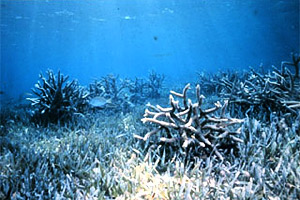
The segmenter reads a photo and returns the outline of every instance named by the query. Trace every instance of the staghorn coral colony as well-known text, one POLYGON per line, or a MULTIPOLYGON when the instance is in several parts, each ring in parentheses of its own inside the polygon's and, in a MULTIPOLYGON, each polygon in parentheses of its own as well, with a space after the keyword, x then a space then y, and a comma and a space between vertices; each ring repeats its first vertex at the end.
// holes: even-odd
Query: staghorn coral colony
POLYGON ((165 77, 152 71, 147 78, 122 79, 115 75, 108 75, 94 81, 87 87, 82 86, 75 80, 68 82, 68 76, 62 75, 59 70, 56 76, 50 69, 45 76, 40 73, 40 80, 32 91, 36 97, 28 99, 31 105, 1 105, 0 166, 0 199, 277 199, 300 199, 300 112, 299 55, 293 53, 291 62, 283 62, 280 69, 275 68, 257 71, 227 72, 205 75, 200 72, 198 82, 185 85, 181 93, 171 90, 169 94, 164 87, 165 77), (153 102, 145 105, 147 101, 153 102))
POLYGON ((33 115, 32 119, 37 123, 45 124, 52 123, 63 123, 67 121, 71 118, 74 113, 83 111, 88 95, 88 93, 79 84, 76 80, 70 81, 72 82, 67 82, 69 77, 62 75, 59 70, 56 77, 52 70, 47 70, 47 78, 41 72, 40 77, 42 82, 38 82, 35 86, 35 88, 31 91, 38 97, 34 98, 28 98, 34 108, 33 111, 33 115))
POLYGON ((290 70, 286 66, 289 62, 282 62, 280 71, 274 67, 272 71, 265 74, 261 74, 256 72, 252 69, 250 73, 247 74, 247 78, 243 81, 237 80, 233 82, 225 78, 221 79, 220 83, 224 88, 222 96, 229 99, 230 102, 234 105, 238 105, 238 108, 243 111, 247 111, 249 109, 255 109, 252 111, 255 115, 259 112, 266 112, 267 116, 271 112, 276 112, 280 115, 288 113, 292 115, 299 115, 300 100, 299 79, 298 70, 299 72, 299 56, 297 59, 295 54, 293 54, 294 65, 296 74, 292 74, 290 70))
POLYGON ((186 162, 199 156, 203 158, 204 154, 206 158, 215 153, 220 160, 224 159, 220 152, 228 153, 235 148, 235 142, 243 142, 239 137, 241 131, 229 129, 229 127, 243 122, 243 120, 227 117, 225 113, 228 101, 225 101, 223 107, 220 102, 216 102, 212 108, 204 109, 202 107, 204 96, 200 94, 200 86, 196 85, 196 103, 192 103, 191 99, 187 99, 187 92, 190 88, 190 84, 187 84, 184 88, 182 93, 179 93, 172 91, 169 97, 170 107, 164 108, 158 105, 154 106, 148 103, 148 107, 154 111, 146 109, 142 123, 148 122, 157 124, 159 127, 147 133, 142 139, 145 141, 149 139, 153 134, 156 134, 161 131, 164 131, 166 136, 158 138, 158 144, 169 144, 177 146, 176 151, 181 152, 186 155, 186 162), (181 107, 179 101, 174 99, 173 95, 182 99, 183 104, 181 107), (220 109, 222 109, 218 117, 214 113, 220 109))

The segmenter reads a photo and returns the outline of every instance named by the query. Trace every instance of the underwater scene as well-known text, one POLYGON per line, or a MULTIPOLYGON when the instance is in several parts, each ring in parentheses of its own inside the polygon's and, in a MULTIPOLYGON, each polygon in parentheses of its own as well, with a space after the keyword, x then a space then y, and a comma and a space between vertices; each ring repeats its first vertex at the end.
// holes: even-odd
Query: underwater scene
POLYGON ((1 4, 0 112, 0 199, 177 199, 240 199, 263 199, 267 200, 300 199, 300 33, 299 29, 300 7, 299 0, 95 0, 0 0, 1 4))

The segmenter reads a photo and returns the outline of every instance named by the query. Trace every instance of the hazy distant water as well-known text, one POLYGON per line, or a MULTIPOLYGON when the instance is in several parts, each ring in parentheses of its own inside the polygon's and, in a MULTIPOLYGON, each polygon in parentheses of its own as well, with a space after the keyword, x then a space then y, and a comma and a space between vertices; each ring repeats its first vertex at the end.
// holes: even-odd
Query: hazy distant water
POLYGON ((262 62, 267 66, 271 64, 279 65, 281 61, 290 59, 289 55, 291 51, 299 52, 299 0, 282 1, 270 0, 233 0, 229 1, 223 0, 112 0, 95 1, 76 0, 51 0, 47 1, 1 0, 1 71, 0 88, 5 94, 0 97, 18 97, 20 93, 28 92, 37 80, 39 72, 50 68, 55 70, 60 69, 64 74, 68 74, 73 78, 78 78, 81 84, 88 84, 93 78, 112 73, 120 74, 121 77, 147 76, 148 72, 153 69, 157 72, 166 74, 169 79, 187 81, 195 78, 194 71, 213 71, 224 68, 246 68, 250 65, 257 66, 262 62))

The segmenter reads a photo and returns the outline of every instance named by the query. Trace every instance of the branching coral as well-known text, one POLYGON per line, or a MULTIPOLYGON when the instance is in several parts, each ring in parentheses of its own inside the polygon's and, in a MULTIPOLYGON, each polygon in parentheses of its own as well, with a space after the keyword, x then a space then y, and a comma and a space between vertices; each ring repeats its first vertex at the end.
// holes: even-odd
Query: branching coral
POLYGON ((299 67, 300 59, 300 55, 296 54, 297 53, 292 53, 292 58, 293 62, 290 62, 284 61, 280 64, 283 66, 287 65, 294 66, 295 73, 294 77, 295 79, 299 79, 300 78, 299 74, 299 70, 300 66, 299 67))
POLYGON ((124 112, 128 112, 132 107, 133 109, 133 104, 140 104, 144 103, 147 98, 159 98, 161 94, 162 84, 164 79, 164 75, 157 74, 153 72, 149 74, 148 79, 138 78, 133 79, 135 80, 127 79, 121 79, 117 76, 111 74, 103 77, 99 80, 95 80, 94 82, 90 84, 89 89, 90 93, 90 97, 94 98, 94 97, 98 98, 100 97, 105 99, 110 102, 110 105, 116 105, 115 107, 119 110, 124 112))
POLYGON ((225 72, 218 72, 214 74, 210 73, 197 73, 198 77, 197 84, 198 82, 201 86, 201 90, 204 95, 214 95, 219 96, 222 91, 224 84, 228 84, 227 82, 232 83, 230 82, 234 83, 237 81, 245 80, 247 76, 247 74, 245 71, 241 72, 236 72, 229 71, 225 72))
POLYGON ((148 122, 156 124, 157 128, 147 133, 144 137, 136 136, 136 137, 145 141, 149 140, 152 135, 162 132, 162 136, 153 144, 170 145, 179 148, 179 152, 184 152, 186 161, 199 157, 208 156, 212 154, 217 155, 219 159, 223 160, 224 159, 223 155, 233 150, 238 142, 244 142, 238 137, 240 132, 241 131, 229 129, 235 124, 243 123, 243 120, 227 117, 225 112, 227 105, 227 100, 222 107, 220 102, 215 103, 214 107, 207 109, 202 109, 202 104, 205 97, 200 94, 200 86, 197 84, 196 91, 196 96, 197 100, 196 103, 192 103, 191 99, 187 99, 187 92, 190 87, 190 83, 184 87, 182 94, 172 91, 170 93, 170 107, 164 108, 158 105, 154 106, 148 103, 148 107, 153 111, 146 109, 142 122, 144 123, 148 122), (183 105, 180 105, 179 101, 174 99, 174 96, 183 100, 183 105), (221 108, 221 114, 217 117, 214 113, 221 108))
POLYGON ((261 74, 253 70, 248 74, 248 78, 245 80, 240 80, 232 81, 225 78, 221 79, 220 83, 223 87, 222 96, 228 98, 231 105, 234 105, 239 112, 246 113, 247 110, 251 109, 253 114, 265 113, 263 115, 269 114, 272 112, 276 112, 284 114, 289 113, 293 115, 299 115, 300 109, 300 92, 299 79, 297 78, 299 71, 298 60, 300 60, 293 57, 294 63, 296 69, 296 73, 294 76, 288 68, 284 65, 291 64, 287 62, 282 62, 281 69, 279 70, 274 67, 272 73, 265 74, 261 74))
POLYGON ((47 124, 50 122, 52 123, 56 123, 60 122, 63 123, 69 120, 72 115, 77 112, 81 112, 85 106, 89 93, 80 86, 76 80, 70 81, 72 82, 67 82, 69 76, 63 76, 59 70, 56 77, 51 70, 47 70, 47 78, 41 72, 40 77, 43 83, 38 82, 35 86, 35 88, 31 91, 38 97, 34 98, 27 98, 27 100, 31 101, 32 105, 35 109, 33 117, 34 121, 38 123, 47 124))
POLYGON ((122 98, 120 94, 127 88, 128 88, 129 82, 129 80, 125 79, 119 79, 119 77, 111 74, 104 77, 102 77, 101 82, 102 87, 104 90, 104 95, 106 98, 110 98, 114 101, 118 101, 122 100, 122 98))
POLYGON ((149 96, 149 92, 148 83, 145 79, 141 78, 135 78, 135 80, 131 81, 130 80, 129 89, 130 94, 131 92, 130 100, 131 102, 136 103, 143 103, 149 96))
POLYGON ((111 74, 101 78, 100 80, 97 80, 89 86, 90 96, 90 97, 94 98, 90 100, 94 101, 93 100, 101 99, 102 103, 100 104, 105 104, 110 106, 105 106, 97 107, 102 109, 109 108, 109 110, 114 112, 119 111, 125 112, 127 113, 133 106, 131 102, 129 100, 128 90, 130 82, 128 79, 121 79, 117 76, 111 74))
POLYGON ((147 98, 151 98, 153 99, 158 98, 161 96, 162 88, 165 77, 163 74, 159 74, 153 71, 149 74, 148 79, 138 78, 137 77, 134 81, 130 81, 129 88, 129 92, 131 93, 131 97, 130 98, 132 102, 137 103, 144 103, 144 102, 147 98))
POLYGON ((148 81, 148 86, 150 90, 148 96, 151 98, 156 98, 160 97, 160 91, 162 87, 165 76, 161 74, 158 74, 153 71, 149 74, 148 81))
POLYGON ((97 79, 95 80, 93 80, 95 81, 89 84, 89 88, 90 96, 91 98, 103 95, 105 89, 101 81, 97 79))

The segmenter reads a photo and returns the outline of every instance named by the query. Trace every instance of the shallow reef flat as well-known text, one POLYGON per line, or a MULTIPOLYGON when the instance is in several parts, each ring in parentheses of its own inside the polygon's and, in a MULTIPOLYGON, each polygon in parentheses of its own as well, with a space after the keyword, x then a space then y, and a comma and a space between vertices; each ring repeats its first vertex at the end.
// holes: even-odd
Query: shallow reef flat
POLYGON ((168 160, 157 151, 145 151, 139 140, 135 139, 132 135, 145 133, 150 128, 145 128, 139 120, 144 109, 140 108, 133 112, 123 115, 105 116, 102 112, 89 117, 89 128, 73 128, 53 126, 45 127, 38 127, 15 120, 10 121, 5 135, 1 136, 1 154, 0 159, 1 165, 1 198, 24 199, 28 198, 35 199, 41 198, 46 199, 60 198, 67 199, 147 199, 209 199, 213 198, 224 199, 230 198, 239 199, 294 199, 298 198, 300 181, 299 136, 295 131, 295 127, 279 127, 279 122, 275 120, 269 124, 253 119, 247 118, 241 130, 242 138, 249 138, 238 147, 240 154, 220 162, 215 155, 203 159, 199 159, 185 165, 181 157, 168 160))
MULTIPOLYGON (((121 83, 131 88, 132 97, 129 90, 123 90, 118 83, 115 90, 110 89, 117 77, 108 76, 90 86, 94 95, 90 97, 80 94, 88 99, 110 99, 109 105, 105 108, 106 103, 101 102, 101 108, 90 107, 80 114, 74 108, 72 116, 68 116, 68 121, 55 120, 50 123, 40 123, 31 112, 41 109, 48 113, 46 118, 57 111, 49 110, 46 104, 36 107, 29 105, 8 105, 1 108, 0 163, 0 199, 272 199, 300 199, 300 134, 299 77, 283 68, 264 75, 251 71, 247 75, 234 73, 215 75, 209 78, 199 75, 199 81, 182 87, 176 85, 172 88, 157 90, 154 96, 150 96, 151 87, 140 80, 135 79, 144 89, 134 87, 126 82, 121 83), (126 107, 128 100, 135 106, 126 107), (124 105, 123 109, 113 105, 124 105), (139 94, 145 95, 138 99, 139 94), (107 83, 107 89, 102 86, 107 83)), ((34 104, 39 104, 41 100, 33 99, 34 104)))

